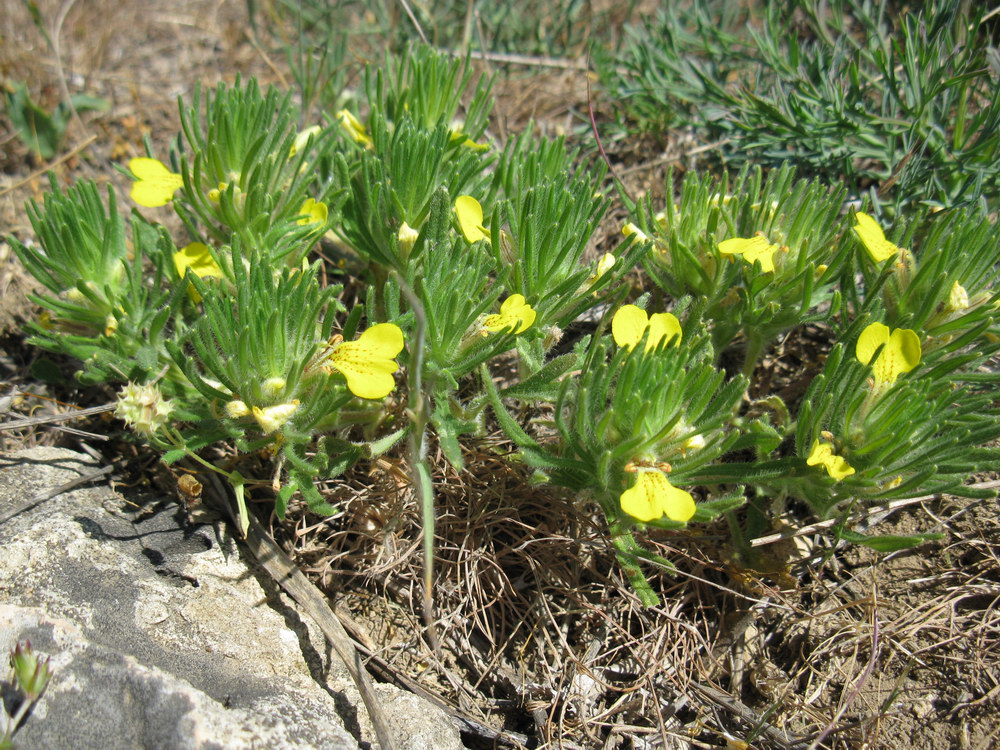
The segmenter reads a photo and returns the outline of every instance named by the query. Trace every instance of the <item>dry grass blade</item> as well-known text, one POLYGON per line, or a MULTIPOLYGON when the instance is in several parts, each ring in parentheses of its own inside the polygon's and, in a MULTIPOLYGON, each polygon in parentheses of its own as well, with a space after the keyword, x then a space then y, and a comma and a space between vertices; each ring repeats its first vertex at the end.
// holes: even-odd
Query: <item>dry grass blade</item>
MULTIPOLYGON (((819 522, 803 527, 752 539, 750 543, 750 547, 758 547, 812 534, 832 527, 844 522, 840 517, 819 522)), ((901 499, 881 505, 872 506, 847 518, 848 525, 852 526, 860 521, 871 518, 880 514, 887 514, 899 509, 934 499, 936 495, 926 495, 917 497, 901 499)), ((974 489, 992 489, 1000 487, 1000 480, 992 480, 968 485, 974 489)))
POLYGON ((70 412, 27 418, 0 423, 0 431, 19 429, 44 424, 61 422, 82 417, 108 412, 115 410, 115 404, 110 403, 104 405, 77 410, 70 412))

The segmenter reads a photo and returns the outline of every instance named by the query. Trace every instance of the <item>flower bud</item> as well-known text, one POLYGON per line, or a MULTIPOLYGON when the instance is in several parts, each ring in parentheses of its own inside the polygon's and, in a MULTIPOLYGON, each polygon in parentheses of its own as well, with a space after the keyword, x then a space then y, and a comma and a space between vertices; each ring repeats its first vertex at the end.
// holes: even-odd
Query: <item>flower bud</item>
POLYGON ((287 403, 263 408, 253 407, 252 412, 254 418, 258 423, 265 435, 274 432, 280 428, 292 415, 297 409, 300 403, 297 399, 287 403))
POLYGON ((123 420, 141 434, 151 436, 164 427, 173 408, 171 402, 164 398, 156 385, 139 385, 129 382, 120 392, 115 410, 116 416, 123 420))
POLYGON ((397 237, 400 248, 405 254, 411 250, 419 236, 419 231, 413 228, 404 221, 398 232, 397 237))
POLYGON ((250 414, 250 409, 244 401, 240 400, 234 400, 226 403, 225 410, 228 417, 232 419, 238 419, 246 416, 250 414))
POLYGON ((264 397, 269 400, 275 399, 284 392, 286 381, 283 377, 272 377, 264 381, 261 387, 264 397))
POLYGON ((15 682, 25 694, 29 700, 36 700, 45 689, 51 676, 51 671, 49 665, 49 658, 39 659, 37 655, 32 648, 30 641, 18 642, 11 652, 10 663, 14 671, 15 682))
POLYGON ((970 307, 970 298, 965 288, 956 280, 950 289, 947 301, 944 308, 945 312, 951 313, 964 311, 970 307))

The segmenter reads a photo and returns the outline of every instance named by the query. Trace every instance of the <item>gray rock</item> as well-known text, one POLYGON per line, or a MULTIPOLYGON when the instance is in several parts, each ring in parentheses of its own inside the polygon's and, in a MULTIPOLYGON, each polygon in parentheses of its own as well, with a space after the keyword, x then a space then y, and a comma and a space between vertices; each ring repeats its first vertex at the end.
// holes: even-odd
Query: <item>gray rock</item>
MULTIPOLYGON (((376 746, 367 715, 347 671, 310 624, 267 578, 257 576, 222 527, 190 526, 175 502, 165 501, 133 507, 105 486, 80 486, 0 523, 0 655, 28 637, 37 651, 52 656, 53 677, 50 686, 15 737, 20 748, 180 749, 194 748, 329 748, 333 750, 376 746)), ((64 449, 36 448, 0 458, 0 512, 96 468, 88 457, 64 449)), ((383 684, 377 691, 405 750, 457 750, 462 747, 454 727, 443 712, 412 695, 383 684)))

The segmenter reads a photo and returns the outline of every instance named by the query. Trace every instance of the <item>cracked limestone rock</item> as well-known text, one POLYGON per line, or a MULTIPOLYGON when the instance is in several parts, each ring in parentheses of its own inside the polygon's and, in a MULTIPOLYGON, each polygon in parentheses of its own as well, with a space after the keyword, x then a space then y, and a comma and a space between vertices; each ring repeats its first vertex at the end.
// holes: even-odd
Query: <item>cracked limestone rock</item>
MULTIPOLYGON (((36 651, 51 656, 53 676, 48 689, 15 736, 18 746, 114 750, 147 747, 163 750, 260 748, 346 750, 377 746, 365 710, 348 673, 317 632, 271 581, 246 564, 235 544, 210 526, 190 526, 174 501, 130 503, 101 483, 77 487, 0 522, 0 652, 5 655, 18 640, 30 639, 36 651)), ((83 455, 59 448, 36 448, 0 457, 0 513, 98 467, 83 455)), ((392 726, 405 728, 399 745, 407 750, 461 750, 458 734, 444 713, 415 696, 383 684, 378 691, 392 726)))

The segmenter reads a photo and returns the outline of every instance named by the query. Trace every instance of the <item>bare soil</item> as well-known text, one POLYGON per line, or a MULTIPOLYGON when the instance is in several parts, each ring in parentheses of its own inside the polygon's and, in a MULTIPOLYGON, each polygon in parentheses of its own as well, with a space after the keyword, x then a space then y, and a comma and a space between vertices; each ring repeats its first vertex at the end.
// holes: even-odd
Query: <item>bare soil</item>
MULTIPOLYGON (((436 651, 430 647, 421 607, 420 516, 403 458, 391 455, 328 484, 324 489, 343 512, 329 519, 295 510, 273 531, 336 606, 378 676, 430 692, 479 724, 464 735, 469 747, 697 748, 990 748, 1000 746, 1000 518, 996 502, 943 497, 915 503, 878 520, 878 534, 942 533, 942 539, 908 551, 881 556, 864 548, 840 546, 819 530, 760 546, 757 560, 736 561, 723 523, 679 533, 651 532, 645 542, 676 565, 676 572, 649 570, 663 605, 641 609, 614 561, 601 521, 585 499, 536 483, 499 434, 488 434, 468 447, 467 470, 457 473, 437 457, 436 651)), ((40 164, 0 116, 0 236, 31 237, 23 202, 42 199, 49 170, 61 184, 83 177, 124 187, 111 165, 141 154, 147 136, 161 155, 178 129, 176 98, 189 96, 194 86, 253 75, 268 84, 286 80, 281 61, 252 39, 242 0, 181 0, 166 5, 122 0, 40 1, 38 7, 57 49, 49 48, 19 0, 0 0, 0 75, 5 86, 24 81, 39 104, 50 110, 67 94, 83 92, 107 98, 112 108, 71 121, 60 157, 40 164)), ((15 391, 24 394, 4 407, 13 417, 105 402, 110 392, 47 381, 38 353, 26 345, 20 327, 39 312, 23 295, 34 287, 5 241, 0 244, 0 398, 15 391)), ((602 101, 590 94, 585 71, 507 65, 497 72, 497 137, 516 132, 533 119, 547 133, 571 132, 602 101)), ((687 132, 661 142, 605 144, 630 193, 663 195, 666 167, 693 168, 700 144, 687 132)), ((132 446, 45 428, 0 432, 0 450, 41 442, 112 453, 127 466, 120 481, 170 481, 154 455, 132 446)), ((788 387, 823 355, 822 336, 803 331, 770 358, 774 388, 788 387)), ((621 208, 611 211, 592 252, 614 244, 625 214, 621 208)), ((814 520, 792 507, 772 531, 800 531, 814 520)), ((120 434, 118 422, 96 419, 73 426, 99 436, 120 434)))

